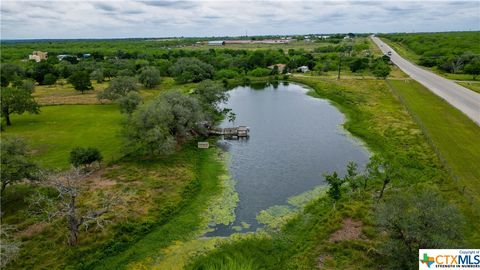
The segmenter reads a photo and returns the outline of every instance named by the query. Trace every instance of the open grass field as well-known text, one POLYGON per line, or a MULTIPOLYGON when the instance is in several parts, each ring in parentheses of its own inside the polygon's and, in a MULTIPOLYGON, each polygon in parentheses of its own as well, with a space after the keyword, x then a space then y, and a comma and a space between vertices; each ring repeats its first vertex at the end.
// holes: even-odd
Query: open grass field
POLYGON ((480 192, 480 169, 478 165, 480 158, 480 127, 459 111, 451 106, 443 100, 432 93, 427 89, 414 81, 390 81, 389 83, 403 98, 410 109, 419 119, 423 125, 432 141, 453 171, 455 175, 458 175, 461 185, 467 187, 471 194, 475 196, 478 201, 480 192))
MULTIPOLYGON (((102 91, 108 86, 108 82, 99 83, 92 81, 93 90, 86 91, 82 94, 81 92, 74 89, 72 85, 66 82, 63 78, 53 85, 40 85, 36 86, 33 95, 36 101, 41 105, 61 105, 68 104, 72 105, 77 104, 98 104, 102 103, 97 99, 97 94, 102 91)), ((108 103, 108 101, 104 101, 103 103, 108 103)))
MULTIPOLYGON (((92 81, 93 90, 86 91, 82 94, 80 91, 76 91, 71 84, 65 83, 67 82, 63 79, 52 85, 40 85, 36 86, 33 95, 36 101, 41 105, 64 105, 87 104, 107 104, 112 102, 108 100, 97 100, 97 94, 109 86, 109 81, 99 83, 92 81)), ((139 90, 141 95, 147 100, 152 98, 159 94, 160 92, 172 89, 177 89, 184 92, 188 92, 196 85, 192 83, 186 84, 177 84, 174 79, 170 77, 162 78, 161 83, 153 88, 145 88, 143 85, 139 84, 139 90)))
POLYGON ((69 152, 75 147, 95 147, 99 149, 107 163, 121 157, 120 150, 120 141, 118 133, 122 116, 117 105, 70 105, 68 106, 45 106, 41 107, 41 112, 37 115, 26 114, 20 115, 12 115, 12 126, 8 127, 2 132, 2 136, 18 135, 26 138, 32 149, 34 158, 40 165, 52 168, 67 169, 69 166, 69 152))

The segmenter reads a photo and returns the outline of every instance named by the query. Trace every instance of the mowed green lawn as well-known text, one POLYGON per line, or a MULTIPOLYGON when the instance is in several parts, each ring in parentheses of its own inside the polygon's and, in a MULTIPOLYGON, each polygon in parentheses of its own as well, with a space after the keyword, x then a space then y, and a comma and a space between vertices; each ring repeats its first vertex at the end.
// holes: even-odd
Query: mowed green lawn
POLYGON ((418 83, 412 80, 404 81, 392 81, 390 83, 404 99, 412 111, 418 116, 425 127, 431 139, 453 171, 460 179, 460 184, 464 186, 475 196, 479 196, 480 192, 480 127, 461 112, 453 107, 418 83))
POLYGON ((122 116, 117 105, 62 105, 60 106, 47 106, 41 107, 41 112, 37 115, 26 114, 20 115, 12 115, 12 126, 8 127, 2 133, 2 137, 7 136, 16 135, 24 137, 32 150, 33 157, 40 165, 51 168, 65 169, 69 167, 69 153, 71 149, 78 146, 87 147, 95 147, 99 149, 104 157, 104 161, 108 162, 120 156, 120 139, 118 136, 122 116))

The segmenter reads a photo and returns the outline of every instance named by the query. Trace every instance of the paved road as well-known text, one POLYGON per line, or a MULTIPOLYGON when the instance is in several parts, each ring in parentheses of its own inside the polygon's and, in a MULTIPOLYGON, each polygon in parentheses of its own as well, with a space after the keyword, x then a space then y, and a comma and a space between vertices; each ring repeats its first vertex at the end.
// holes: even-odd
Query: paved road
POLYGON ((480 126, 480 94, 459 85, 452 81, 431 72, 411 63, 403 58, 389 46, 377 37, 372 36, 372 39, 384 53, 391 51, 391 61, 412 78, 426 87, 431 91, 464 113, 480 126))

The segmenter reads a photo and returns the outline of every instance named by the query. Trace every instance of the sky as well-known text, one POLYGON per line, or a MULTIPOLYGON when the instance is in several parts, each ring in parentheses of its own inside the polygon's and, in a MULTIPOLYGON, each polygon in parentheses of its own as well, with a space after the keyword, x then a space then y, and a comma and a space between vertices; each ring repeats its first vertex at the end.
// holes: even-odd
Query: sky
POLYGON ((279 35, 325 33, 347 33, 424 32, 480 30, 480 1, 358 1, 301 1, 297 0, 289 1, 284 0, 270 1, 201 1, 167 1, 163 0, 151 1, 128 0, 84 1, 57 0, 17 1, 2 0, 0 9, 1 19, 1 39, 34 39, 111 38, 189 37, 259 35, 279 35))

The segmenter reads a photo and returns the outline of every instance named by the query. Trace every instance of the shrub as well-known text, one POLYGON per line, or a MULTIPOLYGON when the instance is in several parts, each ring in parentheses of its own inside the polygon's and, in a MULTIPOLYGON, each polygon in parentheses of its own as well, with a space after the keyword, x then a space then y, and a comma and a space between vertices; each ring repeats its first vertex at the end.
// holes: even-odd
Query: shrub
POLYGON ((234 78, 239 74, 236 71, 228 69, 224 69, 217 71, 215 74, 215 78, 218 79, 230 79, 234 78))
POLYGON ((95 148, 89 147, 88 148, 76 147, 70 153, 70 162, 73 166, 77 167, 82 166, 89 166, 94 162, 100 162, 104 159, 103 158, 99 150, 95 148))
POLYGON ((53 74, 49 73, 44 76, 44 81, 42 82, 46 85, 52 85, 56 83, 57 79, 57 77, 53 74))
POLYGON ((266 68, 257 68, 248 72, 248 75, 255 77, 260 77, 269 76, 271 74, 271 70, 266 68))

